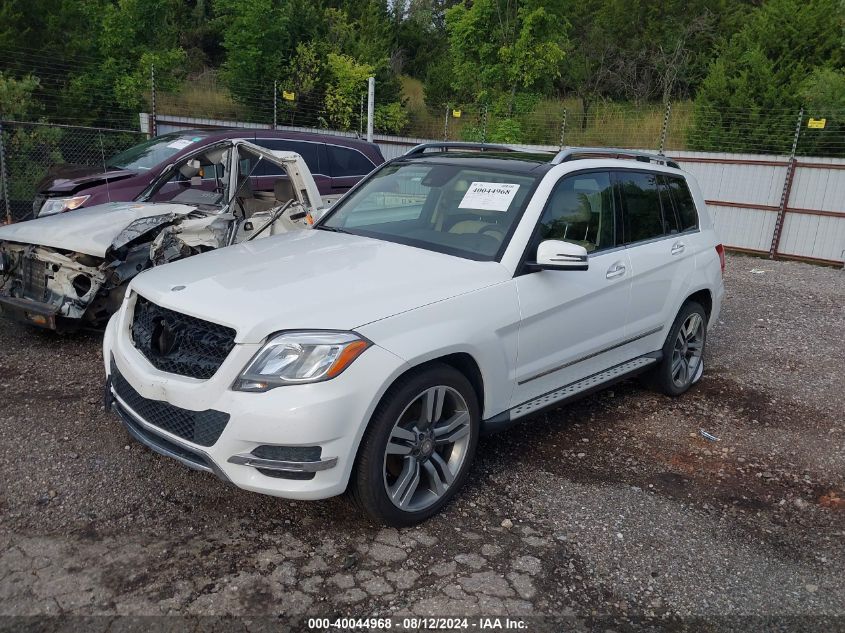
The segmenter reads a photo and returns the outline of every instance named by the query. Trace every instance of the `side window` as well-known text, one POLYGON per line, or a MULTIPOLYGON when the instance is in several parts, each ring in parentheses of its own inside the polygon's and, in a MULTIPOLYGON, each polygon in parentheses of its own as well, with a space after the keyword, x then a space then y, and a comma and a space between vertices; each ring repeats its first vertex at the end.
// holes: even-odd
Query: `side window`
MULTIPOLYGON (((320 169, 319 154, 319 143, 315 143, 282 139, 258 139, 254 142, 260 146, 272 151, 292 151, 301 155, 312 174, 321 173, 320 169)), ((266 163, 258 167, 258 171, 255 175, 265 176, 272 175, 279 175, 283 173, 281 168, 271 163, 266 163)))
POLYGON ((620 171, 619 176, 620 188, 624 203, 626 236, 625 242, 630 243, 659 237, 665 234, 656 174, 650 173, 620 171))
POLYGON ((659 189, 661 205, 663 212, 664 234, 673 234, 681 231, 676 210, 673 204, 666 178, 662 175, 658 177, 659 183, 659 189))
POLYGON ((613 190, 609 172, 596 172, 569 176, 558 182, 550 197, 539 223, 540 240, 551 239, 563 240, 584 246, 590 252, 615 246, 615 219, 613 190))
POLYGON ((680 230, 684 231, 698 228, 698 217, 695 204, 687 183, 685 179, 677 177, 666 177, 668 184, 680 222, 680 230))
POLYGON ((331 174, 332 177, 340 177, 361 176, 367 174, 374 169, 374 165, 368 158, 358 151, 338 146, 327 144, 326 146, 331 174))

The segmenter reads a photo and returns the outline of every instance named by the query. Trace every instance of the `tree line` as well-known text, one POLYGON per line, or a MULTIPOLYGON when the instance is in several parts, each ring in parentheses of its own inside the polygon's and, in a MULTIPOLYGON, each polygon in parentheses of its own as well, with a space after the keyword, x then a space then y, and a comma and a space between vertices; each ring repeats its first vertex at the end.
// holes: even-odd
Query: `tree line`
POLYGON ((213 69, 235 101, 265 117, 275 89, 293 93, 296 99, 279 103, 280 114, 296 124, 351 129, 356 125, 365 78, 375 75, 378 88, 377 128, 401 133, 410 120, 401 80, 409 76, 421 82, 426 106, 482 104, 504 119, 532 110, 544 98, 577 98, 583 123, 598 104, 610 101, 643 104, 693 98, 696 107, 691 124, 699 149, 716 149, 734 134, 731 113, 742 112, 760 149, 767 148, 767 121, 773 112, 795 112, 803 105, 831 113, 831 125, 841 125, 845 106, 845 0, 27 0, 5 0, 0 7, 0 107, 8 118, 23 81, 32 98, 26 107, 47 119, 57 116, 93 124, 119 116, 134 117, 148 106, 151 71, 160 90, 176 91, 202 73, 213 69))

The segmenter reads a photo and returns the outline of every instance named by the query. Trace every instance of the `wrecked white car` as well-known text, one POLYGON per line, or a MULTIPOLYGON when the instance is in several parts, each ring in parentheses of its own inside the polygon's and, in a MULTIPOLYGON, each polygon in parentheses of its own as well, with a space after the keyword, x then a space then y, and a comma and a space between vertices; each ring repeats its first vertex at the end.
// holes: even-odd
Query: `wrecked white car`
POLYGON ((109 203, 0 228, 0 308, 6 317, 57 331, 103 327, 123 299, 128 280, 147 268, 240 242, 308 227, 308 215, 318 216, 325 206, 312 176, 301 156, 292 152, 271 152, 244 140, 229 140, 188 156, 166 169, 135 202, 109 203))

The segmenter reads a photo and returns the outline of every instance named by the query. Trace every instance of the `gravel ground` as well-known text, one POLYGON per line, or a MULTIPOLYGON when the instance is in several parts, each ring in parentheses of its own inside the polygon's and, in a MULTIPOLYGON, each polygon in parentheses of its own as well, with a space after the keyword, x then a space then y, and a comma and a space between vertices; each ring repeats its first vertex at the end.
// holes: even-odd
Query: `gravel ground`
POLYGON ((845 273, 828 268, 731 256, 726 277, 727 295, 718 327, 711 331, 705 376, 700 384, 679 400, 658 396, 629 381, 568 407, 533 417, 508 432, 482 440, 470 484, 442 514, 419 527, 398 531, 369 524, 342 499, 306 503, 280 500, 241 491, 154 454, 131 440, 101 405, 102 362, 96 334, 62 338, 0 321, 0 615, 310 615, 553 616, 558 619, 525 620, 538 630, 555 628, 634 630, 650 627, 762 628, 765 617, 783 617, 810 630, 845 628, 845 402, 842 364, 845 359, 845 273), (699 436, 700 427, 721 438, 711 443, 699 436))

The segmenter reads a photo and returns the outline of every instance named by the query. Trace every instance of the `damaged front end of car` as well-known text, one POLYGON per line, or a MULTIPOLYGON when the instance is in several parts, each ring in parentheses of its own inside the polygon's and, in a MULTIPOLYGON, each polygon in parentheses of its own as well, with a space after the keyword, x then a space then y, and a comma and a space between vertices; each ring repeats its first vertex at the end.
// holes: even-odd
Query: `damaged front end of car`
POLYGON ((147 268, 224 246, 230 221, 222 216, 197 212, 187 215, 170 214, 141 218, 133 222, 117 236, 103 258, 39 245, 0 242, 0 307, 5 315, 22 322, 63 332, 86 328, 101 329, 121 304, 129 280, 147 268))
POLYGON ((175 164, 165 171, 138 202, 110 203, 0 228, 0 309, 5 317, 56 331, 102 328, 122 303, 129 280, 146 269, 244 241, 307 228, 306 216, 324 207, 316 185, 302 157, 292 152, 269 152, 245 141, 236 141, 189 158, 185 165, 175 164), (262 160, 275 164, 279 174, 262 182, 253 176, 262 160), (219 187, 222 173, 228 174, 225 186, 219 187))

